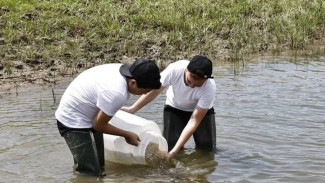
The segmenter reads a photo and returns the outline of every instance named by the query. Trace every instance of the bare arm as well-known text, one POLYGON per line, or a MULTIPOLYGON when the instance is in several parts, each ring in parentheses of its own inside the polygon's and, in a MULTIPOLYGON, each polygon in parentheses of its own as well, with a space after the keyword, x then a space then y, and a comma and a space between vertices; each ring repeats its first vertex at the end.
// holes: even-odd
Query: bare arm
POLYGON ((209 109, 204 109, 197 106, 194 111, 190 119, 185 127, 182 132, 180 137, 174 147, 169 153, 169 157, 172 158, 173 158, 184 145, 195 131, 199 125, 206 114, 208 110, 209 109))
POLYGON ((138 145, 140 141, 139 137, 135 133, 128 131, 123 130, 114 126, 109 123, 107 123, 111 120, 112 116, 110 116, 106 115, 103 111, 100 110, 96 116, 93 121, 93 128, 97 131, 108 134, 120 136, 124 137, 129 144, 137 146, 138 145))
POLYGON ((136 112, 149 103, 157 97, 157 96, 166 88, 162 86, 160 89, 153 90, 146 94, 141 96, 132 106, 128 107, 122 107, 121 110, 128 112, 132 114, 136 113, 136 112))

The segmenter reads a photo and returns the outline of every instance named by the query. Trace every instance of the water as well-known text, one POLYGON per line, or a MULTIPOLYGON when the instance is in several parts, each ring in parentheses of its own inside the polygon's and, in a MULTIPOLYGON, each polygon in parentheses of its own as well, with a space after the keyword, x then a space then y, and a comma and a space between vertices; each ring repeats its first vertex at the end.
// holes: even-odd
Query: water
POLYGON ((158 167, 164 169, 175 168, 178 162, 176 160, 168 158, 168 153, 159 150, 159 144, 154 143, 150 142, 147 147, 145 152, 145 156, 146 164, 154 168, 158 167))
MULTIPOLYGON (((321 57, 317 60, 300 58, 295 62, 290 62, 291 58, 283 57, 274 58, 270 57, 259 57, 257 63, 248 64, 244 67, 230 64, 216 65, 214 69, 214 74, 217 85, 217 91, 215 105, 217 128, 217 152, 209 152, 195 150, 193 138, 186 144, 184 149, 176 156, 177 162, 172 166, 154 160, 151 166, 133 165, 122 165, 106 161, 106 177, 94 177, 77 174, 73 170, 73 159, 67 146, 57 131, 54 114, 58 102, 68 82, 54 86, 55 100, 52 95, 51 87, 18 88, 19 95, 1 95, 0 100, 0 131, 0 182, 259 182, 325 182, 325 83, 325 57, 321 57)), ((157 122, 162 130, 162 112, 164 100, 163 94, 152 103, 137 113, 141 117, 157 122)), ((128 104, 132 103, 137 97, 132 97, 128 104)))

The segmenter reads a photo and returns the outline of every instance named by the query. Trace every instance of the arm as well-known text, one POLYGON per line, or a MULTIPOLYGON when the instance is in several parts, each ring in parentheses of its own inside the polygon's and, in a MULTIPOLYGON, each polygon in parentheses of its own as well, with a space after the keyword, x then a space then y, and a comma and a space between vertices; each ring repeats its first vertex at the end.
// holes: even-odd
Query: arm
POLYGON ((204 109, 197 106, 194 111, 190 119, 185 127, 182 132, 180 137, 174 147, 169 153, 169 158, 173 158, 184 145, 195 131, 199 125, 206 114, 208 110, 209 109, 204 109))
POLYGON ((132 106, 128 107, 122 107, 121 110, 128 112, 132 114, 136 113, 136 112, 149 103, 157 97, 165 88, 162 85, 160 89, 153 90, 146 94, 141 96, 132 106))
POLYGON ((109 123, 107 123, 111 120, 112 116, 110 116, 106 115, 103 111, 100 110, 96 116, 93 121, 93 128, 97 131, 108 134, 120 136, 124 137, 127 143, 137 146, 138 145, 140 141, 139 137, 135 133, 128 131, 123 130, 114 126, 109 123))

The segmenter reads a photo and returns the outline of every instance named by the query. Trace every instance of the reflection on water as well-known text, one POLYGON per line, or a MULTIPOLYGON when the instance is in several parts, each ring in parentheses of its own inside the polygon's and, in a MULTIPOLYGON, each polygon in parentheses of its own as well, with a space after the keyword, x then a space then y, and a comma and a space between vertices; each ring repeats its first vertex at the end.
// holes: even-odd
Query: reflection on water
MULTIPOLYGON (((321 182, 325 182, 325 141, 324 137, 325 125, 324 113, 325 109, 325 57, 321 57, 319 62, 308 59, 302 59, 294 63, 283 57, 273 58, 259 58, 259 62, 237 67, 230 65, 215 65, 214 72, 217 90, 215 105, 217 128, 217 152, 210 152, 195 150, 193 138, 186 144, 184 149, 177 155, 174 164, 164 161, 164 155, 158 154, 162 159, 152 159, 150 166, 135 165, 129 166, 106 162, 106 177, 92 177, 78 174, 73 171, 73 160, 69 150, 57 130, 54 116, 54 112, 62 94, 69 82, 64 82, 54 87, 54 97, 51 87, 19 88, 18 95, 9 95, 0 97, 1 104, 0 109, 0 182, 156 182, 321 182)), ((140 117, 156 121, 162 130, 162 114, 164 99, 163 95, 137 113, 140 117)), ((137 97, 132 97, 128 104, 132 103, 137 97)))

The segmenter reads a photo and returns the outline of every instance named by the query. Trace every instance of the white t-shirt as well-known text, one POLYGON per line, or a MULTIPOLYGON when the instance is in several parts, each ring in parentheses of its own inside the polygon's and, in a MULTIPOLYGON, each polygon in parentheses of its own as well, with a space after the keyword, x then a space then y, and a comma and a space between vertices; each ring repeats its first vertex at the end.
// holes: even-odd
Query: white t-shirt
POLYGON ((120 74, 119 69, 122 64, 106 64, 91 68, 83 72, 74 79, 65 91, 55 114, 56 119, 57 119, 66 126, 72 128, 91 128, 93 120, 100 108, 106 115, 112 116, 121 108, 130 96, 128 90, 126 78, 120 74))
POLYGON ((198 106, 204 109, 209 109, 213 107, 214 100, 216 91, 216 86, 214 80, 210 78, 200 87, 191 88, 191 87, 185 85, 184 76, 185 78, 185 71, 190 61, 186 60, 179 60, 179 61, 169 64, 167 68, 161 73, 161 80, 162 86, 168 87, 166 94, 167 98, 166 100, 166 104, 178 109, 185 111, 194 111, 195 107, 198 106))

